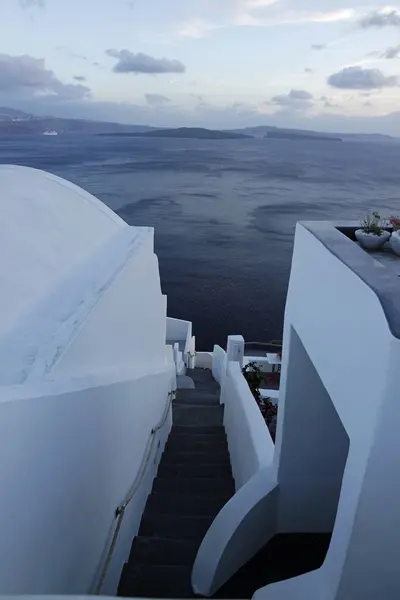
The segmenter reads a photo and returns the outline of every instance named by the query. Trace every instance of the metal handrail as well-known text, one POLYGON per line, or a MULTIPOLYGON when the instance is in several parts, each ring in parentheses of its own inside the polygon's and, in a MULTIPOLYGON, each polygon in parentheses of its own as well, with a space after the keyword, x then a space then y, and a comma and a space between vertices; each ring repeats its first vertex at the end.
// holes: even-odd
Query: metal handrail
POLYGON ((117 521, 109 548, 95 591, 95 595, 100 595, 102 587, 106 578, 118 537, 127 506, 129 505, 138 490, 146 471, 152 452, 155 439, 155 435, 164 425, 167 419, 172 402, 175 396, 176 390, 173 390, 168 393, 168 400, 162 420, 152 429, 146 445, 146 448, 141 465, 133 483, 123 503, 116 508, 115 513, 115 517, 117 521))
POLYGON ((250 345, 267 346, 278 347, 282 347, 282 343, 272 342, 263 342, 252 341, 248 342, 245 342, 245 345, 250 345))

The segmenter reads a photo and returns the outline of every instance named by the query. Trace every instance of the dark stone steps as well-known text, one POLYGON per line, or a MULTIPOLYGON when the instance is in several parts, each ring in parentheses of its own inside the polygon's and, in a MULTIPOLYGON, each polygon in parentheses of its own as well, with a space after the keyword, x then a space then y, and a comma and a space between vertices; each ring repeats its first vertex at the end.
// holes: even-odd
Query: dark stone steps
POLYGON ((193 598, 194 596, 191 585, 191 575, 192 567, 189 565, 177 565, 175 566, 139 564, 133 568, 128 562, 124 567, 118 589, 117 596, 130 597, 171 598, 193 598))
POLYGON ((136 536, 133 542, 129 558, 129 562, 134 564, 169 565, 193 565, 200 543, 194 540, 186 540, 166 538, 160 538, 140 536, 136 536))
POLYGON ((166 491, 161 494, 157 493, 153 493, 149 495, 146 506, 146 511, 155 512, 162 514, 202 516, 216 516, 233 495, 230 492, 217 494, 178 492, 166 491))
POLYGON ((220 405, 216 406, 208 406, 180 404, 174 404, 172 411, 174 424, 186 426, 222 426, 223 422, 223 417, 224 407, 220 405))
POLYGON ((144 512, 139 530, 139 536, 156 537, 160 538, 188 540, 196 540, 200 542, 209 528, 214 518, 213 516, 172 515, 162 514, 156 512, 152 513, 148 511, 144 512))
POLYGON ((216 478, 221 479, 226 479, 230 482, 232 475, 230 464, 176 464, 166 463, 162 461, 158 470, 158 476, 162 478, 179 479, 191 477, 192 478, 203 478, 212 479, 216 478))
POLYGON ((196 389, 192 390, 188 389, 182 389, 177 392, 176 398, 173 402, 173 407, 177 404, 183 404, 205 406, 219 406, 220 404, 219 393, 215 393, 203 392, 196 389))
POLYGON ((212 450, 204 449, 205 450, 189 451, 183 451, 171 449, 163 455, 160 465, 160 467, 164 467, 166 465, 189 465, 193 467, 203 465, 228 465, 230 469, 230 462, 229 455, 225 452, 219 454, 212 450))
POLYGON ((179 478, 158 477, 154 479, 153 487, 153 491, 159 494, 170 491, 182 493, 199 494, 205 493, 211 495, 211 496, 224 494, 232 496, 235 491, 233 479, 203 478, 187 478, 183 479, 179 478))

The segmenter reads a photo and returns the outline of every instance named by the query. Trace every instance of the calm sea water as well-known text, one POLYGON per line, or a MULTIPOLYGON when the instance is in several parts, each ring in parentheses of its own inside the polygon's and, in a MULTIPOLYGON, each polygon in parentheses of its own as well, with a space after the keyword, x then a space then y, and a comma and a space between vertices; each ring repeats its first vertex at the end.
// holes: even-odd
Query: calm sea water
POLYGON ((163 291, 168 295, 168 315, 193 320, 199 349, 211 349, 214 343, 224 343, 228 334, 242 333, 247 341, 264 341, 281 336, 284 310, 291 260, 295 224, 298 220, 357 219, 367 210, 377 209, 385 213, 400 213, 400 144, 351 142, 340 144, 324 142, 279 140, 199 140, 116 138, 89 136, 70 136, 48 137, 37 136, 28 138, 13 137, 0 139, 0 162, 26 165, 47 170, 74 182, 100 198, 130 224, 155 226, 156 230, 156 251, 159 257, 163 291))

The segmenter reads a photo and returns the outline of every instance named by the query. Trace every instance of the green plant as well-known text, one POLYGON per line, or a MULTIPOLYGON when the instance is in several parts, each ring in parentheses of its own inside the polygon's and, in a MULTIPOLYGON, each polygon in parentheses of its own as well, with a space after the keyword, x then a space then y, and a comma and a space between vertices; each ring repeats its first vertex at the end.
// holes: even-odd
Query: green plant
POLYGON ((258 404, 260 405, 261 399, 261 395, 259 389, 262 383, 263 379, 263 374, 259 365, 255 362, 249 362, 246 366, 242 368, 242 373, 245 378, 254 397, 258 404))
POLYGON ((383 227, 382 218, 378 212, 375 211, 367 214, 361 222, 361 228, 363 232, 367 234, 371 234, 381 236, 383 232, 383 227))

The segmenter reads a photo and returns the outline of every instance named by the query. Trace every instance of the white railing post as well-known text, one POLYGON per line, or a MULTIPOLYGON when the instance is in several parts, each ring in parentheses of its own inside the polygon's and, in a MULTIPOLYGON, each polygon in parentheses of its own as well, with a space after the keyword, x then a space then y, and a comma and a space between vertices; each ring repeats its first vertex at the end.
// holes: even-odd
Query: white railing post
POLYGON ((243 365, 244 352, 245 342, 243 336, 239 335, 229 335, 227 342, 227 363, 232 361, 239 362, 241 369, 243 365))
POLYGON ((188 357, 188 368, 190 369, 194 369, 196 365, 196 361, 195 340, 195 336, 192 336, 190 341, 188 357))

